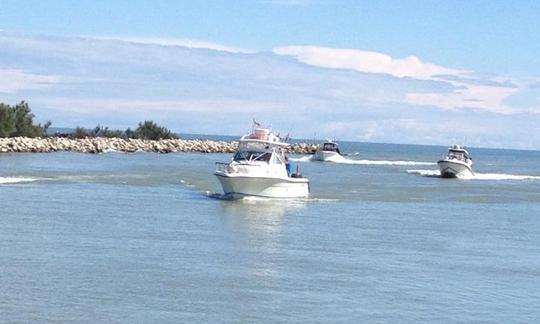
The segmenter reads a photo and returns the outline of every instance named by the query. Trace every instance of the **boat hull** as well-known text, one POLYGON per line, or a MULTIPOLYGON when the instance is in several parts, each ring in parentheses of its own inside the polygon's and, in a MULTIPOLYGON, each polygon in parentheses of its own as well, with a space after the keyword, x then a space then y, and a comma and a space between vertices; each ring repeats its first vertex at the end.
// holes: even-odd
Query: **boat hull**
POLYGON ((338 153, 339 152, 318 150, 318 151, 315 152, 312 158, 312 160, 319 161, 331 161, 336 158, 342 156, 338 153))
POLYGON ((470 165, 460 161, 438 160, 438 166, 442 177, 445 178, 470 177, 475 175, 470 165))
POLYGON ((241 175, 233 175, 216 172, 215 175, 221 183, 224 194, 233 198, 239 198, 247 196, 254 196, 272 198, 304 198, 309 196, 309 180, 304 178, 287 178, 257 177, 241 175))

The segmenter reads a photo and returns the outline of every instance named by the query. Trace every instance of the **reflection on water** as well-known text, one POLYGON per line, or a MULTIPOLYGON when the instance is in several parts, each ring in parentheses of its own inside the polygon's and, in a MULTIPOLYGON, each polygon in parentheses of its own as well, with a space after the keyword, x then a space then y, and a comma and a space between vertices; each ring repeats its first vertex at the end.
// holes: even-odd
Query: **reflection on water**
POLYGON ((233 243, 234 251, 230 255, 235 255, 239 264, 245 271, 244 278, 249 279, 254 286, 262 290, 275 288, 276 283, 283 275, 281 262, 285 244, 284 239, 292 229, 294 221, 294 217, 299 215, 306 207, 306 201, 265 199, 257 198, 245 198, 237 200, 224 200, 220 201, 225 227, 230 239, 233 243))
POLYGON ((268 199, 251 197, 229 201, 225 200, 221 202, 221 207, 223 208, 224 214, 228 219, 232 221, 247 227, 252 230, 263 232, 272 233, 278 232, 284 218, 288 215, 293 215, 300 210, 306 208, 307 200, 268 199))

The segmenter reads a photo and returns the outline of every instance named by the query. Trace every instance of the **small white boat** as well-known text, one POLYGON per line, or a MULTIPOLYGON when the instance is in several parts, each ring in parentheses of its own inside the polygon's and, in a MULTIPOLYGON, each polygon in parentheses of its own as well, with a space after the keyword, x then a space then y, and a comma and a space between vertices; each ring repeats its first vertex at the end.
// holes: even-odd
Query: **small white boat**
POLYGON ((341 157, 341 153, 338 145, 335 141, 328 140, 319 146, 317 150, 314 154, 312 158, 312 160, 319 161, 331 161, 337 157, 341 157))
POLYGON ((309 180, 297 172, 293 173, 285 151, 290 144, 283 142, 280 138, 256 123, 251 134, 243 136, 239 141, 238 149, 230 163, 216 163, 215 175, 221 183, 224 194, 234 199, 249 196, 254 196, 274 198, 300 198, 309 196, 309 180))
POLYGON ((437 162, 442 177, 447 178, 465 177, 474 176, 474 173, 472 169, 472 161, 467 150, 457 145, 454 145, 448 149, 448 152, 447 156, 437 162))

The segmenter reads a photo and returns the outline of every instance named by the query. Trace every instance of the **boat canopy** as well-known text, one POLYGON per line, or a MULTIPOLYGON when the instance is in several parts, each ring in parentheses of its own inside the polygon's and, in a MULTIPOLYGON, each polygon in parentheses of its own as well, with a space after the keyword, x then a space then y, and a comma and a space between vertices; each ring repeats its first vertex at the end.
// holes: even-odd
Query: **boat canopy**
POLYGON ((452 147, 448 148, 449 152, 459 152, 468 154, 467 150, 464 148, 457 145, 453 145, 452 147))
POLYGON ((239 141, 238 148, 239 151, 249 151, 262 152, 271 151, 275 147, 286 147, 290 145, 282 142, 273 142, 261 140, 253 140, 249 139, 245 140, 243 139, 239 141))

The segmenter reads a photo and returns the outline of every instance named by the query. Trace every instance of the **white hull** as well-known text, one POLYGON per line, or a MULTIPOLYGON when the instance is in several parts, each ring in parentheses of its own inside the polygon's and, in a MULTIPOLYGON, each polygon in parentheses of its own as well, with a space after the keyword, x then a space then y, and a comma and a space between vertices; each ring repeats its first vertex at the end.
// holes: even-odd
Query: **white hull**
POLYGON ((470 165, 461 161, 457 161, 441 160, 437 162, 442 177, 447 178, 463 177, 467 177, 474 176, 474 173, 470 165))
POLYGON ((257 177, 242 175, 233 175, 216 172, 215 174, 222 186, 225 195, 229 195, 233 198, 238 198, 246 196, 255 196, 273 198, 304 198, 309 196, 309 180, 304 178, 291 178, 257 177))
POLYGON ((319 161, 331 161, 337 157, 342 156, 338 153, 333 151, 327 151, 319 150, 315 152, 312 158, 312 160, 319 161))

